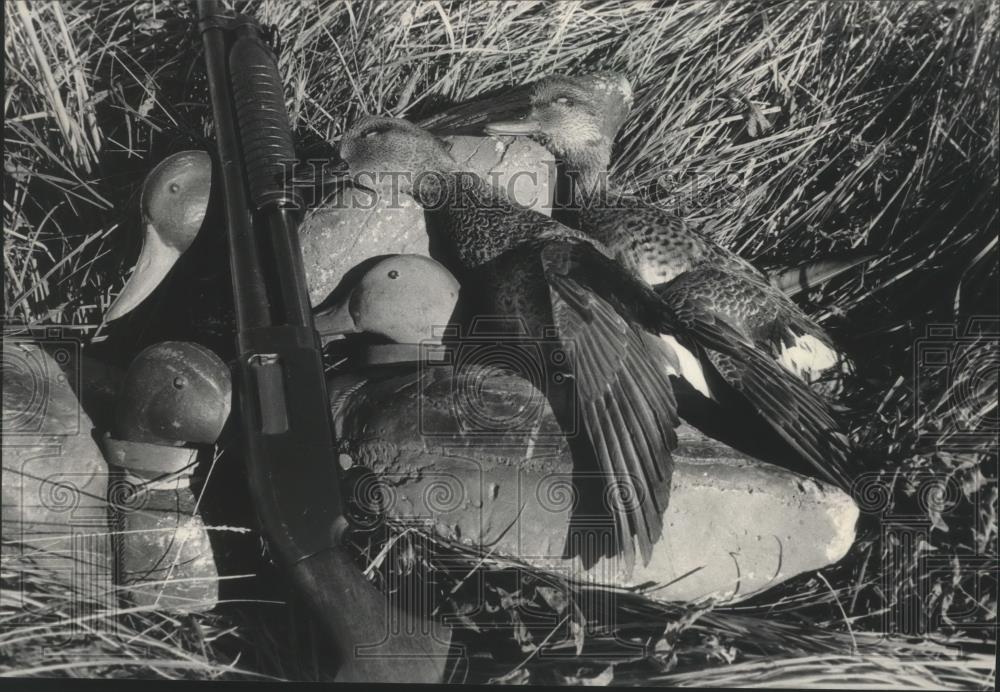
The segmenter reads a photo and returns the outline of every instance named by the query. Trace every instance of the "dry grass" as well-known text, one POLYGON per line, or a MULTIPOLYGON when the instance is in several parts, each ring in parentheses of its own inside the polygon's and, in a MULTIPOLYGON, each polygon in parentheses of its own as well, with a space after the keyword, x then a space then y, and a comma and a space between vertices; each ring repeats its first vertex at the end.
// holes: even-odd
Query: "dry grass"
MULTIPOLYGON (((992 686, 996 615, 997 492, 995 331, 978 342, 943 339, 953 352, 981 365, 934 370, 916 358, 928 324, 953 324, 961 336, 970 317, 997 314, 999 8, 994 2, 543 3, 264 1, 238 4, 280 30, 287 102, 304 156, 327 154, 348 121, 364 111, 416 117, 446 103, 552 72, 602 67, 622 69, 632 78, 639 98, 615 151, 615 174, 632 186, 657 188, 722 242, 751 258, 769 262, 802 260, 856 248, 878 255, 869 267, 807 298, 807 305, 858 360, 859 373, 845 405, 864 451, 857 493, 867 513, 858 545, 841 564, 737 609, 708 611, 692 621, 687 610, 644 612, 640 620, 676 626, 649 660, 614 669, 614 681, 683 684, 924 685, 977 688, 992 686), (888 639, 865 648, 880 631, 951 639, 951 644, 888 639), (914 612, 924 629, 910 631, 914 612)), ((61 325, 90 334, 122 283, 137 240, 136 191, 145 172, 172 150, 207 146, 208 112, 199 46, 186 5, 147 1, 115 3, 6 2, 5 6, 4 295, 7 321, 61 325)), ((123 659, 169 659, 162 672, 206 677, 233 672, 189 636, 192 625, 219 634, 229 627, 212 621, 195 625, 164 614, 146 614, 134 637, 115 642, 115 665, 38 672, 85 675, 138 672, 123 659), (156 653, 157 641, 169 642, 173 654, 156 653)), ((609 681, 606 667, 581 662, 542 665, 543 657, 510 656, 495 636, 480 645, 469 679, 609 681)), ((296 666, 274 653, 289 644, 245 612, 235 633, 259 672, 287 677, 316 677, 315 659, 296 666)), ((6 671, 29 671, 37 635, 2 663, 6 671)), ((59 597, 41 578, 31 580, 36 598, 58 617, 59 597)), ((3 615, 5 623, 30 628, 35 610, 3 615)), ((4 565, 5 585, 20 567, 4 565)), ((569 646, 554 636, 542 649, 569 646)))
POLYGON ((232 634, 233 626, 212 615, 186 615, 159 611, 151 607, 116 607, 116 595, 92 592, 84 594, 69 587, 64 574, 29 557, 14 557, 20 550, 5 540, 0 596, 0 675, 17 677, 38 676, 58 676, 91 678, 130 677, 173 679, 258 679, 266 676, 240 667, 238 660, 225 661, 215 652, 215 642, 232 634))

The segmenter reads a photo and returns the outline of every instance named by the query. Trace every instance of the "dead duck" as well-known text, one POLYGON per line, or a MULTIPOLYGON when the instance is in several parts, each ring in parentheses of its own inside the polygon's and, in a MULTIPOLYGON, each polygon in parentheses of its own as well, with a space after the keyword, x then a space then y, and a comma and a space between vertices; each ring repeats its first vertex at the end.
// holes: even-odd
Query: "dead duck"
POLYGON ((500 317, 508 330, 500 339, 526 337, 539 341, 543 353, 544 391, 563 430, 571 440, 581 477, 595 484, 580 492, 583 499, 609 491, 607 505, 588 504, 585 511, 610 514, 615 529, 610 542, 596 549, 604 555, 621 554, 627 564, 634 559, 634 539, 645 562, 662 530, 661 517, 670 492, 671 450, 676 446, 677 404, 668 373, 715 379, 744 399, 807 460, 828 477, 844 482, 835 472, 846 460, 847 445, 823 401, 761 353, 749 339, 694 300, 671 305, 674 293, 660 295, 611 257, 611 251, 589 236, 538 213, 512 204, 504 194, 478 177, 460 172, 441 140, 404 120, 368 117, 351 128, 342 140, 340 153, 353 175, 390 186, 412 196, 427 212, 433 252, 459 280, 470 315, 500 317))
MULTIPOLYGON (((525 84, 500 88, 470 100, 447 107, 417 121, 417 125, 434 133, 449 136, 482 137, 488 125, 525 120, 531 121, 532 100, 539 98, 541 86, 561 81, 566 84, 573 83, 585 91, 603 90, 608 97, 602 105, 604 109, 604 124, 597 136, 614 140, 631 104, 631 99, 626 97, 632 87, 622 75, 608 71, 574 77, 562 76, 551 76, 525 84), (606 84, 618 85, 605 91, 606 84)), ((850 271, 874 260, 876 256, 868 253, 851 253, 843 256, 829 257, 802 264, 787 265, 782 263, 757 267, 774 287, 791 297, 819 288, 850 271)), ((565 175, 565 161, 561 161, 557 167, 559 183, 555 196, 560 203, 556 210, 556 217, 573 226, 573 181, 565 175)), ((541 142, 545 136, 533 132, 530 137, 541 142)))
MULTIPOLYGON (((557 206, 553 216, 607 245, 619 260, 660 291, 694 291, 703 307, 742 333, 798 377, 812 383, 843 361, 826 331, 804 313, 756 267, 692 229, 683 218, 610 187, 607 174, 614 140, 632 105, 633 93, 629 80, 616 72, 598 72, 580 76, 550 76, 496 98, 476 101, 423 122, 437 131, 456 127, 464 131, 478 127, 487 134, 530 136, 545 145, 561 163, 559 187, 570 190, 559 194, 565 201, 557 206), (487 116, 494 107, 497 114, 492 119, 487 116)), ((778 286, 789 284, 785 277, 777 277, 778 286)), ((831 262, 824 262, 823 271, 829 275, 831 262)))
POLYGON ((439 537, 591 583, 622 587, 647 586, 651 598, 686 601, 708 597, 740 599, 806 569, 814 569, 840 557, 852 541, 857 509, 847 495, 783 470, 744 458, 686 426, 679 427, 671 501, 661 520, 672 529, 653 545, 651 562, 627 572, 606 561, 588 568, 562 551, 570 530, 572 498, 562 491, 574 468, 572 455, 548 404, 528 379, 482 364, 473 399, 463 382, 469 375, 449 366, 440 337, 457 313, 458 282, 442 265, 421 255, 400 255, 368 261, 349 274, 327 305, 317 311, 317 324, 326 335, 344 334, 360 344, 346 363, 335 369, 328 381, 332 417, 346 484, 354 488, 346 496, 349 516, 358 528, 376 528, 383 517, 420 526, 439 537), (470 419, 516 421, 541 406, 538 426, 514 426, 495 438, 470 429, 470 419), (749 513, 756 518, 749 532, 744 518, 749 513), (781 534, 782 543, 760 539, 781 534), (734 568, 732 555, 739 555, 739 568, 734 568), (375 478, 383 485, 373 493, 375 478))

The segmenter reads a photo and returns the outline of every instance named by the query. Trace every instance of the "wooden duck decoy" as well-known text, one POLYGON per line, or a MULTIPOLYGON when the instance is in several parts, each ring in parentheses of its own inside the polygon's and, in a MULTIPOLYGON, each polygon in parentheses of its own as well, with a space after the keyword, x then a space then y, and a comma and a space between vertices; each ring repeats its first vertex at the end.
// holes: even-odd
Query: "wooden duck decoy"
POLYGON ((670 505, 661 516, 667 531, 653 546, 650 562, 623 573, 606 560, 588 567, 563 552, 571 522, 573 458, 559 425, 538 389, 524 377, 483 367, 476 377, 452 367, 440 350, 442 329, 457 314, 458 282, 441 264, 420 255, 401 255, 373 260, 348 275, 341 289, 316 318, 324 333, 344 333, 359 346, 327 382, 341 463, 350 464, 348 476, 380 479, 382 491, 373 494, 370 481, 356 485, 346 502, 357 523, 374 527, 380 517, 422 527, 438 537, 589 583, 617 587, 645 585, 650 598, 671 601, 692 601, 707 597, 740 600, 800 572, 818 568, 842 557, 853 540, 858 509, 845 493, 778 468, 750 460, 682 425, 674 458, 673 490, 670 505), (493 437, 470 429, 469 419, 516 421, 539 404, 543 407, 537 426, 515 426, 493 437), (474 397, 463 383, 471 378, 476 382, 474 397))
POLYGON ((846 461, 847 445, 824 403, 800 382, 760 353, 751 341, 697 301, 668 291, 660 295, 611 257, 611 251, 592 238, 533 211, 512 204, 505 195, 476 176, 460 173, 440 139, 406 121, 369 117, 352 127, 341 142, 341 155, 353 174, 397 185, 426 209, 432 248, 462 284, 462 297, 472 315, 505 318, 510 329, 505 338, 533 337, 542 345, 545 394, 574 449, 581 491, 581 512, 609 516, 615 529, 589 558, 620 554, 628 566, 634 559, 634 539, 645 564, 662 530, 661 516, 670 495, 671 451, 676 445, 677 404, 668 375, 696 365, 697 376, 715 378, 732 393, 746 401, 795 449, 824 475, 843 483, 837 472, 846 461), (608 502, 600 508, 600 493, 607 493, 608 502))
MULTIPOLYGON (((813 383, 843 362, 830 337, 780 290, 781 286, 802 287, 802 268, 769 279, 753 265, 692 229, 683 218, 609 186, 608 174, 613 142, 634 101, 632 86, 624 76, 614 72, 597 72, 580 76, 553 75, 487 100, 482 98, 421 122, 435 131, 469 131, 478 128, 490 135, 524 135, 540 141, 560 161, 559 199, 553 216, 607 245, 616 257, 659 291, 687 297, 734 328, 800 378, 813 383)), ((817 265, 816 273, 828 277, 856 264, 856 260, 832 268, 830 260, 817 265)))
POLYGON ((126 364, 145 347, 166 340, 193 341, 209 348, 227 360, 233 355, 235 317, 232 302, 225 235, 217 215, 217 205, 210 204, 212 192, 212 159, 206 151, 190 150, 170 155, 154 167, 144 180, 140 200, 142 243, 134 268, 125 285, 106 313, 102 331, 88 347, 90 355, 108 362, 126 364), (219 232, 207 232, 214 226, 219 232))
POLYGON ((117 398, 113 428, 100 438, 107 463, 123 484, 108 500, 114 534, 112 538, 118 560, 117 578, 126 599, 133 605, 155 606, 189 612, 210 610, 217 605, 219 594, 219 572, 213 554, 208 524, 200 512, 204 478, 197 479, 199 454, 208 460, 229 416, 232 396, 230 368, 211 350, 190 342, 162 342, 145 349, 130 363, 117 398))

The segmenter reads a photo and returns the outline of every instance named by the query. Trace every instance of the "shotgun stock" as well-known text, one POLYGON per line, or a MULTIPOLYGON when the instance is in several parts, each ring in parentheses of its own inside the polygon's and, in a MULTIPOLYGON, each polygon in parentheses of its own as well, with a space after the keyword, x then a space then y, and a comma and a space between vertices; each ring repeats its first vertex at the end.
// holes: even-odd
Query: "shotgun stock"
POLYGON ((449 648, 449 630, 420 615, 401 613, 362 575, 341 543, 348 526, 342 511, 342 500, 319 340, 313 324, 297 233, 302 204, 283 173, 294 162, 294 147, 274 54, 262 37, 261 27, 249 16, 222 12, 216 0, 198 0, 197 9, 205 56, 223 193, 236 312, 238 366, 235 379, 250 489, 263 533, 276 557, 311 605, 334 641, 341 664, 337 680, 380 682, 441 682, 449 648))

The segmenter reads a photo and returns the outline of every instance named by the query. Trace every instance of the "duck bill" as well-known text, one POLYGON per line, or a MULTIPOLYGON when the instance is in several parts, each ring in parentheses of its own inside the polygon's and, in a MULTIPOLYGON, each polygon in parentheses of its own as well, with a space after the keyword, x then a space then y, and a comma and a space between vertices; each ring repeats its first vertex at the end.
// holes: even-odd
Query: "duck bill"
POLYGON ((359 330, 350 311, 350 302, 349 297, 343 301, 328 308, 320 310, 314 312, 314 322, 316 330, 324 342, 348 334, 358 333, 359 330))
POLYGON ((790 296, 794 296, 820 287, 855 268, 868 263, 875 259, 877 255, 869 254, 860 254, 855 256, 846 258, 822 260, 808 263, 798 266, 777 268, 769 273, 770 281, 773 286, 790 296))
POLYGON ((507 88, 479 98, 454 105, 418 122, 417 125, 440 136, 459 135, 483 136, 487 124, 510 121, 523 121, 529 116, 532 107, 531 100, 534 84, 528 84, 513 88, 507 88))
POLYGON ((144 301, 161 283, 182 254, 181 250, 166 243, 150 223, 147 228, 140 254, 132 274, 121 292, 114 301, 105 318, 105 322, 111 322, 129 313, 144 301))
POLYGON ((345 185, 349 183, 351 179, 349 164, 338 155, 330 161, 327 165, 323 167, 321 179, 323 183, 338 185, 345 185))
POLYGON ((540 122, 532 120, 510 120, 506 121, 496 121, 487 123, 484 127, 484 132, 489 135, 498 136, 528 136, 539 134, 541 130, 540 122))

